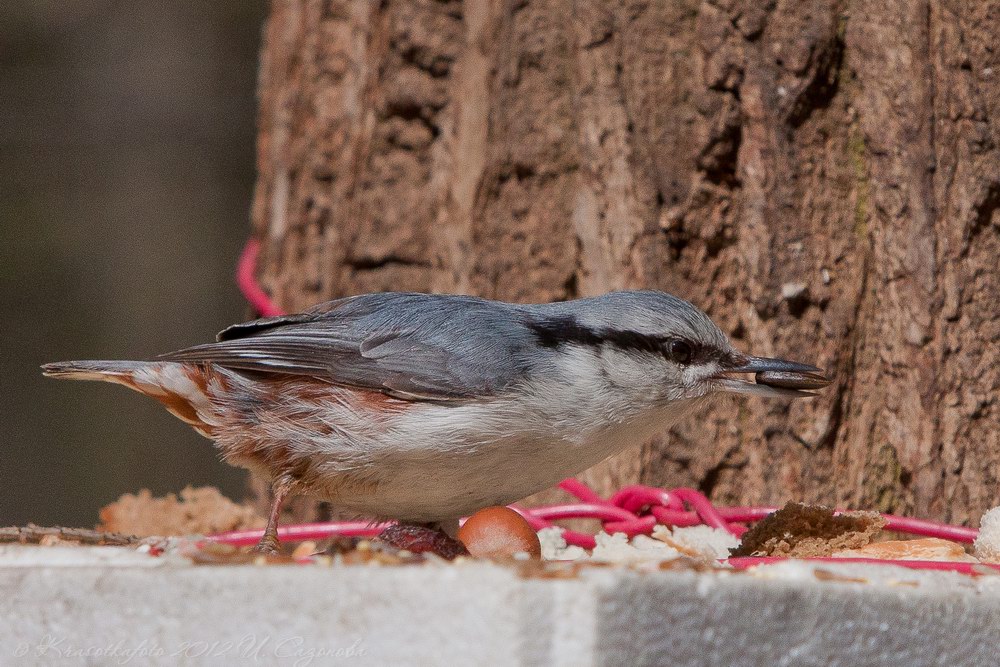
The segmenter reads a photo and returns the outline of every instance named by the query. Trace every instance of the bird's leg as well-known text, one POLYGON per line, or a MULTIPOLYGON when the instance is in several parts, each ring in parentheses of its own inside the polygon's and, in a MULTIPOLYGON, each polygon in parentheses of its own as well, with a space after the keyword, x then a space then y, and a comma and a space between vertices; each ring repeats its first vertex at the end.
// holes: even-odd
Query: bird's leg
POLYGON ((279 554, 280 544, 277 532, 278 521, 283 504, 291 489, 291 484, 286 478, 279 478, 273 482, 271 492, 272 497, 268 520, 263 535, 257 545, 252 548, 253 552, 269 555, 275 555, 279 554))

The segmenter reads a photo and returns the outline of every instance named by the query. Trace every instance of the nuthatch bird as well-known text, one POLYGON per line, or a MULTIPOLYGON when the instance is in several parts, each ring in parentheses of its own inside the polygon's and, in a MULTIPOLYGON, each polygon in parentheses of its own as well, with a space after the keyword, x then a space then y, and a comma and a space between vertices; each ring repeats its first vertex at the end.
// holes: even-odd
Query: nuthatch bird
POLYGON ((623 291, 573 301, 530 305, 512 304, 465 296, 406 293, 367 294, 324 303, 302 313, 257 320, 228 327, 213 342, 167 354, 154 361, 75 361, 43 365, 46 376, 120 383, 160 401, 172 413, 217 444, 223 459, 271 479, 273 500, 265 534, 257 548, 268 553, 277 549, 277 520, 288 494, 312 494, 345 511, 376 518, 418 523, 448 522, 487 506, 507 504, 548 487, 650 437, 692 412, 702 398, 723 392, 770 397, 805 397, 830 383, 816 367, 783 360, 748 356, 738 351, 705 313, 683 300, 657 291, 623 291), (736 377, 755 373, 756 383, 736 377))

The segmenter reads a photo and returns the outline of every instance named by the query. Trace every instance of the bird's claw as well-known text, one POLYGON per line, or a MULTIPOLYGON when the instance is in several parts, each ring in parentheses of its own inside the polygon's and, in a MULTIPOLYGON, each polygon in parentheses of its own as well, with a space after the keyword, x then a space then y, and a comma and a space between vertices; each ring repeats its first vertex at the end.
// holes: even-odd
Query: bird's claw
POLYGON ((280 552, 280 543, 275 535, 264 535, 257 544, 250 549, 251 554, 252 553, 268 556, 277 556, 280 552))

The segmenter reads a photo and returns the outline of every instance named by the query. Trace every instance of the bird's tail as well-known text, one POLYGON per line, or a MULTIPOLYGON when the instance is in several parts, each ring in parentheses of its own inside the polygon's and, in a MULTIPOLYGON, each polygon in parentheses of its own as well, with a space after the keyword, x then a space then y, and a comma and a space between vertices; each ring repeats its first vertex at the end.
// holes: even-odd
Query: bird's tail
POLYGON ((42 366, 44 376, 64 379, 106 381, 122 385, 158 400, 173 414, 207 437, 211 437, 213 428, 218 422, 205 368, 199 365, 176 362, 128 361, 74 361, 50 363, 42 366))
POLYGON ((64 379, 106 381, 126 384, 125 379, 134 376, 136 372, 143 368, 154 364, 154 362, 124 361, 68 361, 44 364, 41 368, 45 376, 64 379))

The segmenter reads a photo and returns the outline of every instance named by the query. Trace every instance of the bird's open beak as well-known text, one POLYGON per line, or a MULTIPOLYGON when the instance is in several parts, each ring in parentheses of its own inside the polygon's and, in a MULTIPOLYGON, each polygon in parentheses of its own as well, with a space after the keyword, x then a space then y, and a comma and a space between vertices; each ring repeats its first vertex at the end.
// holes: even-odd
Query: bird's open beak
POLYGON ((727 363, 723 363, 724 368, 711 377, 718 389, 723 391, 767 397, 804 397, 816 395, 816 391, 830 384, 831 380, 826 377, 821 369, 813 366, 785 360, 740 355, 727 363), (755 382, 731 377, 739 373, 755 373, 755 382))

